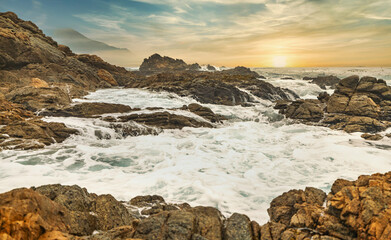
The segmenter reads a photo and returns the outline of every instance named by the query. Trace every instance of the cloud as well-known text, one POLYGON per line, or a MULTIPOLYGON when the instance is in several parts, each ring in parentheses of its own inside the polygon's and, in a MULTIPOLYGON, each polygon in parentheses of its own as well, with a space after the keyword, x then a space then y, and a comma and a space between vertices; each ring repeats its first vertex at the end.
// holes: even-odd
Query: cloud
POLYGON ((84 21, 107 29, 116 30, 122 30, 121 26, 119 25, 124 24, 124 19, 114 19, 111 17, 102 15, 88 14, 76 14, 72 16, 79 18, 84 21))

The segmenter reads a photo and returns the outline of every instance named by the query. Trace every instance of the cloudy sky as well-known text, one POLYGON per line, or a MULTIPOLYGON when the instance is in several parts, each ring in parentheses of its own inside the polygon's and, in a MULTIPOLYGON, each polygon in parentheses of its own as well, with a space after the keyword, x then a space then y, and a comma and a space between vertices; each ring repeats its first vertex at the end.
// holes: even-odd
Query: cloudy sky
POLYGON ((201 64, 210 63, 216 65, 234 66, 238 65, 268 67, 273 66, 273 60, 278 56, 286 57, 288 67, 334 66, 391 66, 391 0, 187 0, 65 0, 0 0, 0 11, 14 11, 22 18, 35 22, 46 34, 50 35, 58 28, 72 28, 92 39, 104 42, 116 47, 127 48, 131 51, 126 57, 108 53, 102 55, 110 62, 124 66, 139 66, 144 58, 156 52, 165 55, 183 59, 189 63, 197 62, 201 64))

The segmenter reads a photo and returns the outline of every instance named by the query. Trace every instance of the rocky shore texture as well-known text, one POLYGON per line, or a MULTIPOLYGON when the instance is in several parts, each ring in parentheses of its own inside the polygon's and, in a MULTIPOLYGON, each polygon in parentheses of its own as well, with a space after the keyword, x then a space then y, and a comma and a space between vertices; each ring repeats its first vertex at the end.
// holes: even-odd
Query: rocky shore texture
POLYGON ((117 201, 113 196, 93 194, 78 186, 48 185, 37 187, 17 189, 0 195, 0 239, 46 240, 50 239, 71 240, 149 239, 224 240, 296 240, 313 239, 318 240, 391 239, 390 209, 391 203, 391 172, 384 174, 364 175, 353 181, 339 179, 334 182, 328 195, 319 189, 308 187, 304 190, 293 190, 284 193, 273 200, 268 211, 271 220, 261 226, 256 222, 249 219, 246 215, 235 213, 228 217, 224 217, 217 208, 200 206, 192 207, 187 203, 176 204, 166 203, 162 196, 137 196, 126 202, 117 201))
MULTIPOLYGON (((64 124, 42 121, 40 116, 59 116, 64 117, 95 118, 100 117, 104 120, 123 137, 145 134, 158 134, 163 129, 190 127, 214 127, 213 123, 220 123, 224 118, 216 115, 209 109, 199 105, 185 106, 180 109, 145 109, 151 111, 142 114, 136 113, 142 109, 132 109, 128 106, 117 104, 95 103, 74 104, 72 98, 85 96, 88 92, 101 88, 108 88, 128 85, 145 79, 144 72, 132 73, 123 68, 109 64, 97 56, 84 54, 79 55, 74 53, 66 46, 58 44, 40 30, 34 23, 20 19, 12 11, 0 14, 0 124, 4 126, 0 127, 0 149, 32 149, 41 148, 49 144, 62 142, 72 134, 77 134, 78 130, 67 128, 64 124), (113 117, 102 117, 103 114, 122 113, 133 113, 117 119, 113 117), (175 111, 186 111, 192 113, 199 118, 194 118, 175 113, 175 111)), ((194 65, 188 69, 183 61, 160 56, 156 54, 149 58, 155 65, 150 68, 157 72, 161 70, 198 70, 199 66, 194 65), (169 66, 161 68, 161 64, 169 66)), ((108 138, 101 133, 97 132, 97 138, 108 138)), ((217 98, 220 96, 209 94, 209 98, 217 98)), ((148 63, 142 65, 141 69, 147 68, 148 63)), ((228 91, 239 92, 235 87, 228 91)))
MULTIPOLYGON (((339 129, 348 132, 364 132, 373 134, 382 131, 391 126, 391 87, 387 86, 385 81, 371 77, 362 77, 361 79, 357 76, 353 76, 340 80, 334 92, 330 97, 327 93, 322 93, 318 96, 318 100, 300 100, 291 102, 285 101, 278 101, 275 108, 280 109, 280 113, 284 114, 287 118, 297 119, 310 124, 316 123, 320 125, 327 126, 333 129, 339 129)), ((363 135, 366 139, 377 140, 383 137, 379 135, 374 135, 367 134, 363 135)))

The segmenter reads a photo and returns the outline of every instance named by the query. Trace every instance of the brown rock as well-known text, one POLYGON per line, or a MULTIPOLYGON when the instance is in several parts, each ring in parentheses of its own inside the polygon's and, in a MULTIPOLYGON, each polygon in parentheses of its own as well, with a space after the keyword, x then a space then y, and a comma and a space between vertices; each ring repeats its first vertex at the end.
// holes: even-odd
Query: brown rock
POLYGON ((376 118, 379 116, 380 112, 380 108, 370 97, 363 95, 358 95, 354 94, 350 99, 348 104, 344 112, 345 113, 349 115, 361 116, 365 116, 369 117, 376 118))
POLYGON ((80 117, 87 118, 98 117, 104 114, 113 113, 123 113, 132 111, 132 108, 126 105, 119 104, 103 103, 81 103, 74 105, 70 106, 59 109, 50 109, 41 111, 39 115, 44 116, 68 117, 80 117))
POLYGON ((224 235, 224 239, 227 240, 234 240, 238 239, 245 240, 253 240, 253 236, 250 219, 246 216, 241 214, 235 213, 230 217, 228 218, 225 225, 226 225, 224 235))
POLYGON ((34 111, 38 111, 44 108, 60 108, 66 106, 68 106, 71 102, 70 96, 59 88, 45 88, 25 87, 21 87, 23 88, 18 88, 12 91, 6 95, 7 100, 16 103, 24 105, 29 110, 34 111))
POLYGON ((168 112, 156 112, 149 114, 133 114, 124 116, 120 116, 119 119, 124 122, 129 121, 133 121, 144 124, 150 126, 158 127, 164 129, 181 129, 184 127, 206 127, 211 128, 214 126, 207 122, 202 122, 192 118, 180 115, 176 115, 168 112))
POLYGON ((300 120, 316 122, 320 121, 323 117, 323 111, 319 104, 320 104, 320 102, 316 100, 300 100, 292 102, 290 105, 288 105, 285 111, 284 112, 286 116, 286 117, 294 119, 300 119, 300 120))
POLYGON ((47 82, 42 80, 38 78, 32 78, 31 81, 31 86, 35 88, 49 88, 49 86, 47 82))
POLYGON ((0 194, 0 235, 2 239, 17 239, 30 240, 37 239, 46 232, 55 231, 67 232, 69 229, 68 211, 63 207, 44 196, 28 189, 17 189, 6 193, 0 194))
POLYGON ((367 140, 377 141, 383 139, 383 136, 379 134, 374 134, 364 133, 366 134, 362 134, 361 137, 367 140))
POLYGON ((98 71, 98 75, 100 79, 108 83, 112 86, 118 86, 118 83, 117 82, 111 74, 107 71, 103 69, 99 69, 98 71))

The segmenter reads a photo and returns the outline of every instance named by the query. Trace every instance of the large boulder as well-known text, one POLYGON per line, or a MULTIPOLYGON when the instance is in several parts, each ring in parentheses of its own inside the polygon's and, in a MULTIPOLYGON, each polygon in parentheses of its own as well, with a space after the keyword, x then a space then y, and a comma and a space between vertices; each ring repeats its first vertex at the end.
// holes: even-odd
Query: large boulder
POLYGON ((0 194, 0 239, 6 239, 35 240, 47 232, 55 231, 66 232, 70 231, 70 224, 69 213, 66 208, 52 201, 48 198, 30 189, 16 189, 6 193, 0 194))
POLYGON ((324 114, 321 105, 320 101, 316 100, 300 100, 292 102, 290 105, 288 105, 284 111, 280 111, 284 113, 286 117, 294 119, 300 119, 306 121, 308 121, 317 122, 323 118, 324 114))
MULTIPOLYGON (((390 118, 391 108, 391 101, 388 99, 391 92, 391 87, 387 86, 386 82, 372 77, 362 77, 361 79, 357 76, 351 76, 338 81, 335 92, 330 96, 322 92, 317 98, 322 102, 314 105, 312 100, 306 100, 298 101, 288 104, 282 105, 278 102, 275 108, 278 109, 288 117, 295 119, 300 119, 306 121, 320 122, 320 125, 327 126, 333 129, 340 129, 349 132, 360 132, 373 133, 384 130, 391 126, 390 118), (317 117, 311 117, 315 112, 317 117)), ((380 140, 381 136, 375 138, 380 140)))
POLYGON ((263 78, 264 80, 264 77, 259 75, 257 72, 251 70, 251 69, 242 66, 238 66, 232 69, 223 70, 222 72, 234 75, 244 75, 251 76, 257 78, 263 78))
POLYGON ((190 65, 186 64, 183 60, 179 59, 175 59, 165 56, 163 57, 156 53, 154 54, 148 58, 144 59, 144 60, 139 69, 141 73, 146 74, 177 71, 192 70, 198 70, 200 65, 196 64, 190 65))
POLYGON ((107 230, 126 225, 131 225, 133 218, 123 204, 114 199, 111 195, 102 195, 90 194, 87 190, 76 185, 72 186, 65 186, 58 184, 54 185, 45 185, 33 189, 37 192, 46 196, 55 202, 65 207, 70 212, 70 224, 71 228, 69 232, 72 234, 80 236, 87 235, 91 235, 96 230, 107 230))

